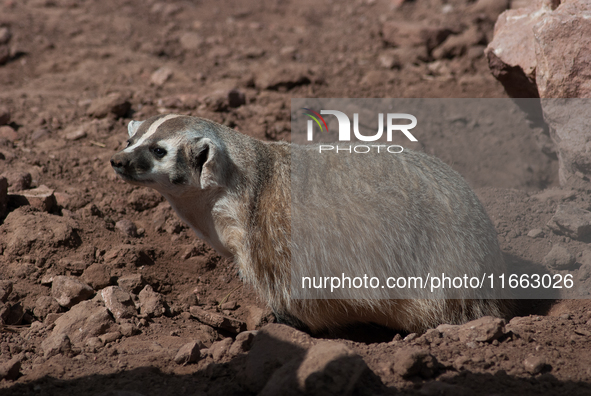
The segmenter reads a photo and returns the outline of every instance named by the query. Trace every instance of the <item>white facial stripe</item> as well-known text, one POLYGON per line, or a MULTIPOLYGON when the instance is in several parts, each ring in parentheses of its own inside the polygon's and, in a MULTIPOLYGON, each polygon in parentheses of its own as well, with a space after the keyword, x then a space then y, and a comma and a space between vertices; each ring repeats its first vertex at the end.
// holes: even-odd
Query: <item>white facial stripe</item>
POLYGON ((149 128, 133 145, 126 148, 123 152, 132 152, 135 148, 139 146, 146 140, 155 133, 161 124, 170 119, 176 118, 180 116, 176 114, 170 114, 159 119, 152 124, 149 128))

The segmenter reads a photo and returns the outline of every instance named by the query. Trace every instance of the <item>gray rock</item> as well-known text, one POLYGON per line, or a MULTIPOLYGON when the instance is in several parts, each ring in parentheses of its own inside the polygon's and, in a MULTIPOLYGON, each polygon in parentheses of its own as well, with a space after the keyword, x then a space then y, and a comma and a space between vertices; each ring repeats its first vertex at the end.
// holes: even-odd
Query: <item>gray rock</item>
POLYGON ((146 285, 138 295, 140 308, 140 313, 148 315, 152 317, 160 317, 166 312, 166 308, 164 299, 162 295, 154 291, 150 285, 146 285))
POLYGON ((127 292, 136 294, 140 292, 146 284, 146 283, 141 274, 133 274, 120 277, 117 282, 120 287, 127 292))
POLYGON ((197 362, 201 358, 201 354, 200 349, 206 348, 201 341, 193 341, 186 344, 181 347, 174 358, 175 363, 179 364, 184 365, 197 362))
POLYGON ((34 315, 42 321, 48 314, 52 313, 56 313, 60 312, 61 308, 55 298, 50 296, 40 296, 36 301, 35 306, 33 310, 34 315))
POLYGON ((544 234, 542 229, 536 228, 531 230, 530 230, 527 235, 528 237, 533 238, 538 238, 543 237, 544 234))
POLYGON ((530 356, 523 361, 523 364, 526 371, 533 375, 540 373, 544 368, 546 366, 546 362, 544 358, 539 356, 538 357, 534 356, 530 356))
POLYGON ((505 320, 489 316, 486 316, 472 321, 460 326, 458 333, 460 341, 465 343, 473 341, 476 342, 490 342, 502 336, 505 332, 505 320))
POLYGON ((135 305, 131 297, 131 295, 120 287, 116 286, 110 286, 100 290, 100 295, 106 307, 113 315, 117 320, 120 319, 130 318, 134 317, 137 313, 135 305))
POLYGON ((69 308, 84 300, 91 298, 94 294, 94 290, 91 287, 75 278, 67 276, 57 276, 53 278, 51 293, 52 295, 61 306, 69 308))
POLYGON ((66 355, 71 352, 71 343, 69 338, 67 334, 61 333, 53 334, 44 340, 41 345, 41 348, 44 352, 44 357, 47 359, 53 356, 60 354, 66 355))
POLYGON ((574 256, 564 247, 559 245, 554 245, 548 254, 543 258, 543 262, 545 266, 551 269, 558 270, 567 269, 571 267, 576 261, 574 256))
POLYGON ((547 224, 549 228, 551 228, 554 233, 568 236, 574 239, 581 239, 586 237, 591 234, 591 212, 580 208, 572 204, 567 204, 563 205, 558 205, 557 209, 554 215, 547 224))

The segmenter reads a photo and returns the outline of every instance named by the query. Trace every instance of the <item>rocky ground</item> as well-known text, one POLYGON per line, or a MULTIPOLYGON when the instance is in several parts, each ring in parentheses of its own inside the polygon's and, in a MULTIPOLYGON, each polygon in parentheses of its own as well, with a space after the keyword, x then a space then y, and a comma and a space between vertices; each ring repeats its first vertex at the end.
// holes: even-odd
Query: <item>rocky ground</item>
MULTIPOLYGON (((491 75, 484 53, 499 13, 510 5, 501 1, 431 0, 418 1, 372 0, 341 2, 260 0, 256 1, 4 0, 0 4, 0 268, 0 384, 2 395, 110 394, 114 395, 245 394, 402 394, 415 395, 590 394, 591 301, 587 300, 520 300, 513 319, 484 318, 461 326, 442 325, 423 334, 400 334, 370 327, 349 330, 329 338, 314 337, 278 323, 252 290, 238 279, 234 266, 196 238, 157 193, 118 181, 107 160, 126 143, 126 123, 161 113, 176 112, 209 118, 264 140, 290 140, 290 99, 294 97, 507 97, 503 88, 491 75)), ((589 189, 559 189, 556 154, 541 134, 515 134, 500 129, 494 136, 468 136, 461 145, 451 132, 422 138, 423 150, 438 156, 464 175, 475 189, 497 228, 505 259, 513 269, 544 268, 549 274, 573 274, 579 288, 588 291, 591 280, 591 198, 589 189)))

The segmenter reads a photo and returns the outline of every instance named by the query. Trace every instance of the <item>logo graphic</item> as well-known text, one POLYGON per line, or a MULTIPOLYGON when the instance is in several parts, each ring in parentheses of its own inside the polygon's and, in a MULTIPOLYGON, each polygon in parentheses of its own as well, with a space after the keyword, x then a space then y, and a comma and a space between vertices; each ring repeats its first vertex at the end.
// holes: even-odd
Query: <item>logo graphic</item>
MULTIPOLYGON (((334 115, 337 119, 339 127, 339 141, 351 141, 351 122, 349 118, 345 113, 335 110, 320 110, 320 114, 308 108, 302 108, 305 115, 311 118, 307 123, 307 141, 313 141, 313 121, 315 121, 322 133, 323 129, 322 124, 327 133, 328 131, 327 123, 321 115, 334 115)), ((386 122, 386 127, 387 141, 391 143, 394 131, 401 131, 410 141, 415 142, 418 140, 408 131, 417 125, 417 121, 416 117, 410 114, 400 113, 387 113, 386 122), (394 124, 394 120, 407 120, 411 123, 403 124, 394 124)), ((377 133, 369 136, 361 134, 359 127, 359 113, 353 113, 353 131, 356 139, 360 141, 369 142, 377 141, 382 137, 384 130, 384 113, 378 113, 378 120, 379 124, 377 133)))
MULTIPOLYGON (((318 113, 310 109, 306 108, 302 108, 302 110, 305 110, 304 114, 309 117, 313 119, 319 127, 320 131, 323 129, 321 124, 320 123, 319 119, 321 120, 324 125, 326 133, 327 131, 328 133, 328 128, 326 123, 323 117, 318 113)), ((308 140, 311 141, 312 139, 312 120, 308 120, 308 140)))

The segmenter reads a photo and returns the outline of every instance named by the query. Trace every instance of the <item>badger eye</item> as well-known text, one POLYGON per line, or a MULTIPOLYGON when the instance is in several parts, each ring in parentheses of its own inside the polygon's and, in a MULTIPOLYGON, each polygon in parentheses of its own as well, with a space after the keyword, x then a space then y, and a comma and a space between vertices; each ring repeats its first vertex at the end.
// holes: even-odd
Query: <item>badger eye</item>
POLYGON ((166 154, 167 153, 165 149, 158 147, 157 147, 153 149, 153 151, 156 157, 161 158, 163 158, 166 154))

